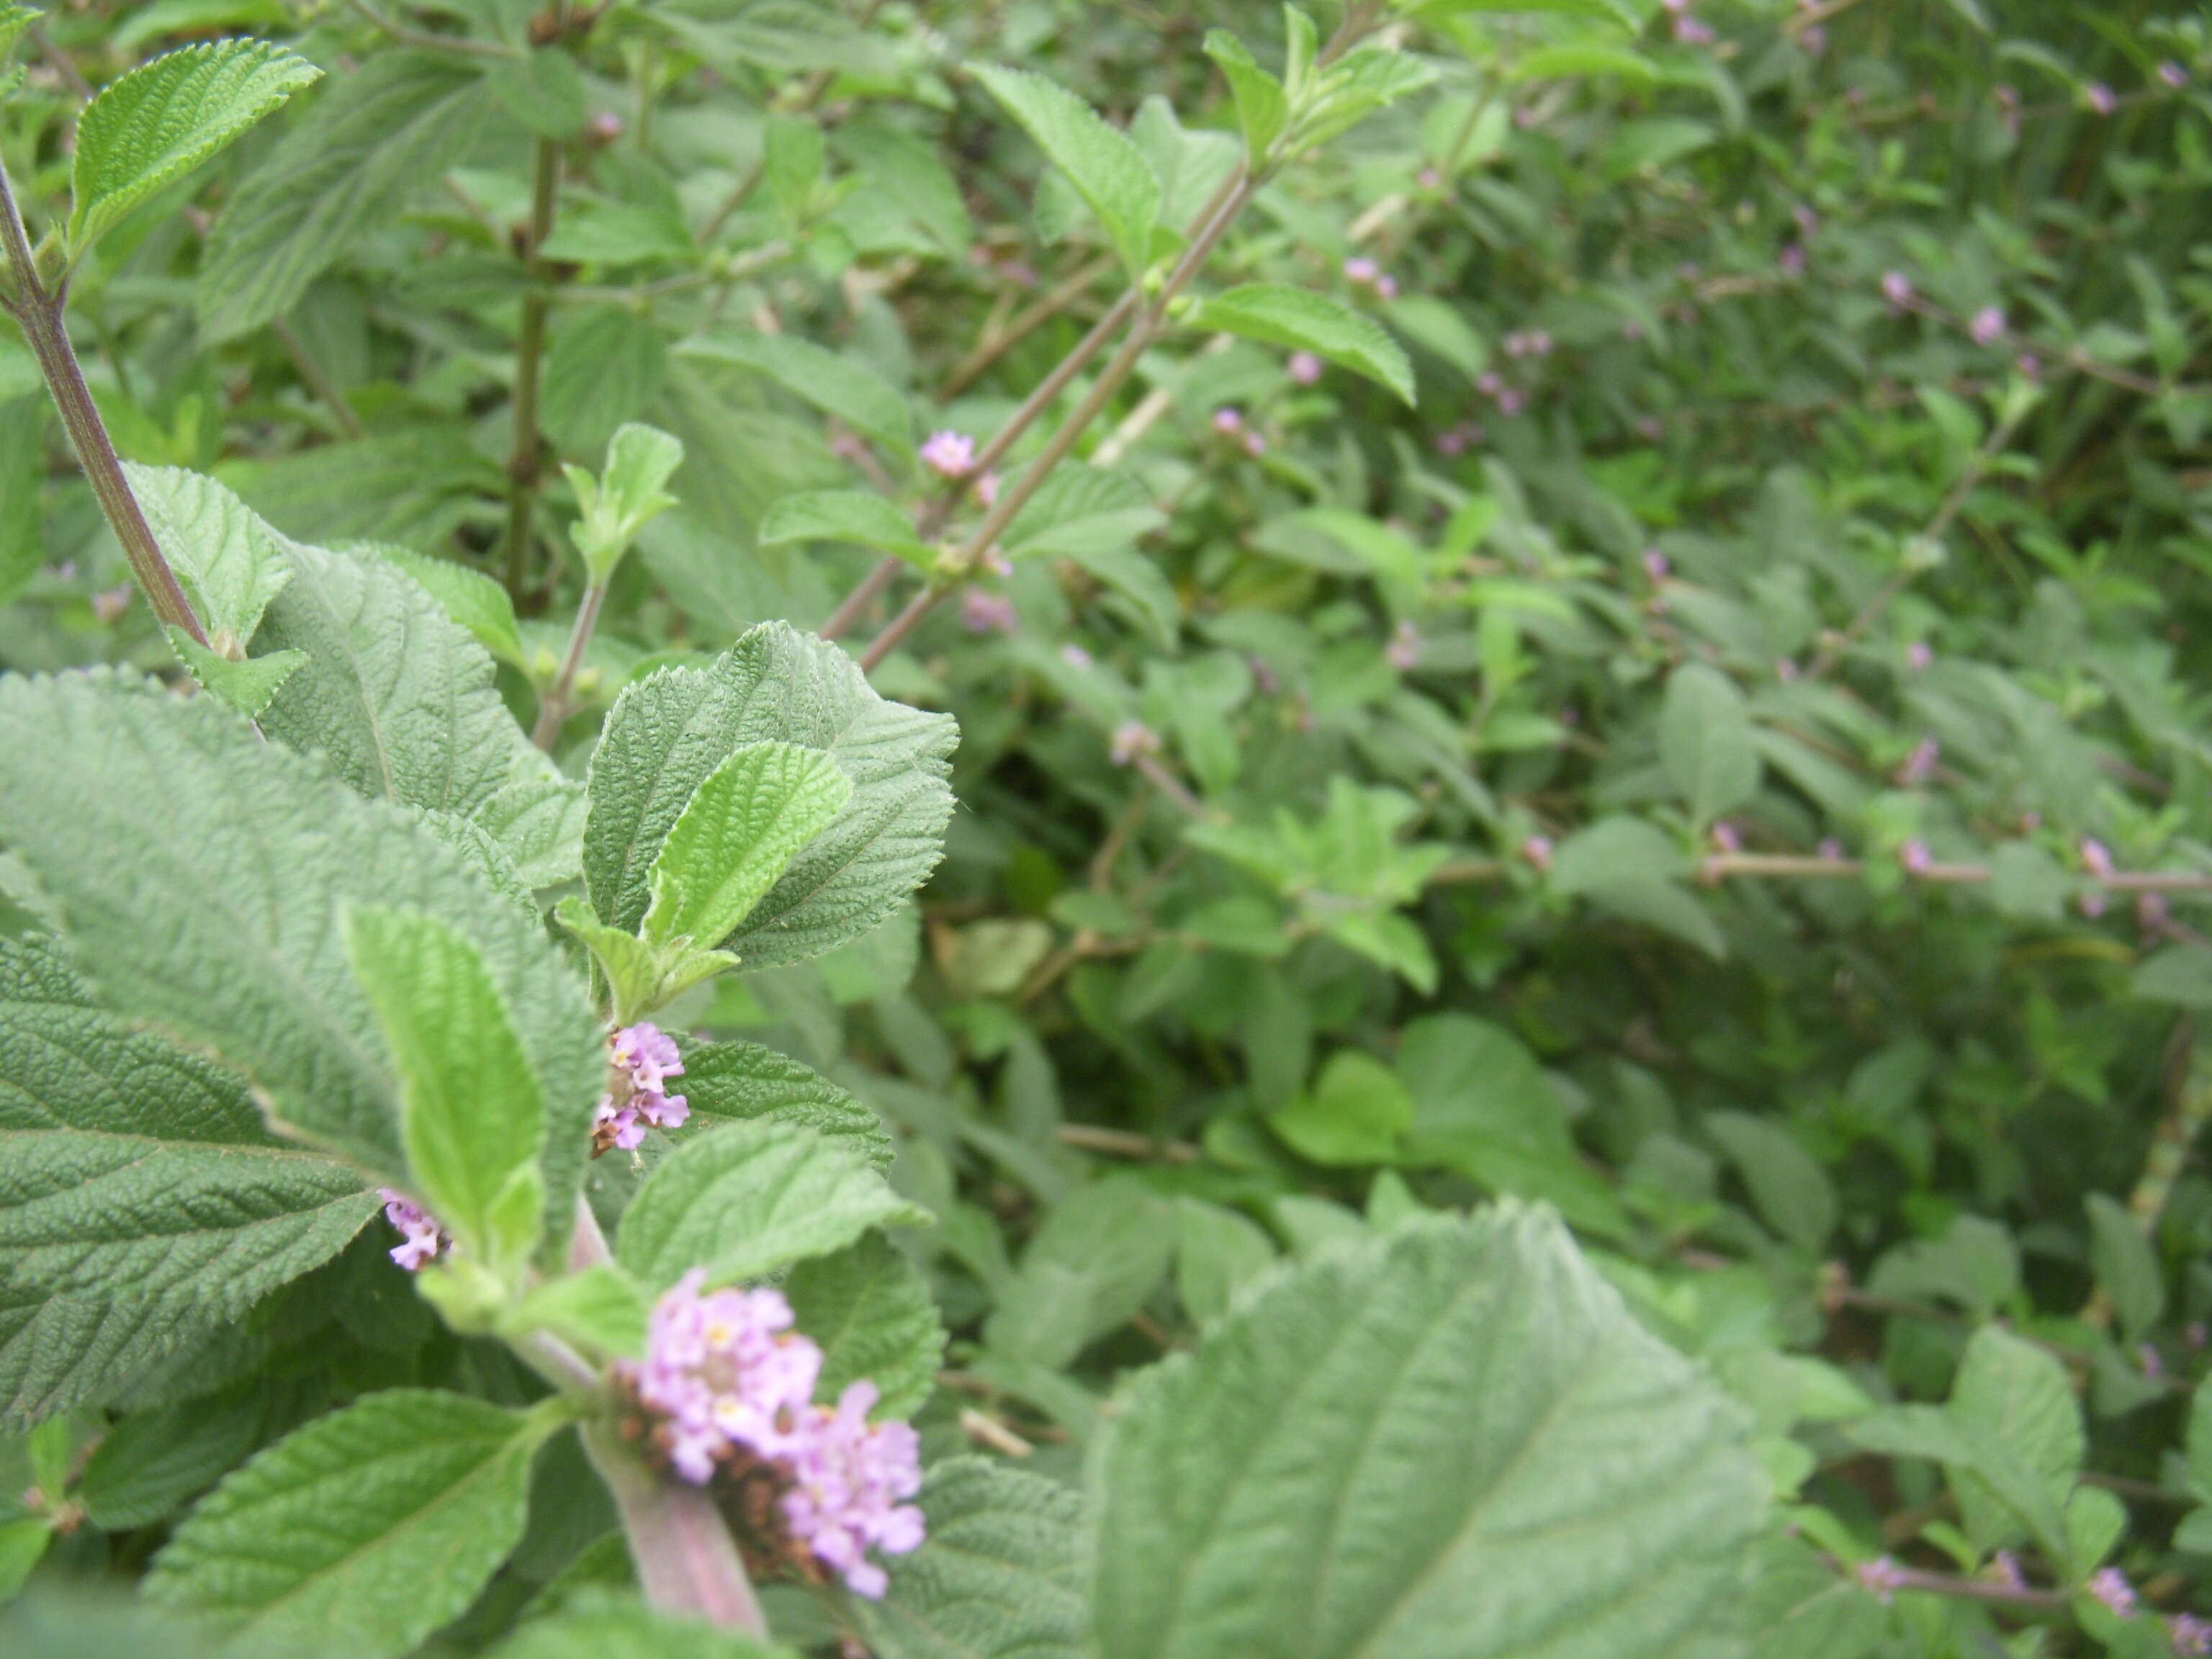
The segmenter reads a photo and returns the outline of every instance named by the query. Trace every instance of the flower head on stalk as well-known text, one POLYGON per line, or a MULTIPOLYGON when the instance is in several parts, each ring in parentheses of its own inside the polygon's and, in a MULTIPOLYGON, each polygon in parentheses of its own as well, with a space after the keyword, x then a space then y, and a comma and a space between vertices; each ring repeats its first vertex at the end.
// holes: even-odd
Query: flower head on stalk
POLYGON ((389 1252, 392 1261, 410 1272, 416 1272, 453 1248, 453 1239, 428 1213, 393 1188, 379 1188, 386 1220, 404 1236, 404 1243, 389 1252))
POLYGON ((857 1595, 880 1598, 889 1581, 868 1552, 899 1555, 919 1547, 926 1528, 921 1511, 905 1502, 921 1488, 917 1438, 909 1425, 867 1420, 880 1395, 872 1382, 848 1383, 833 1408, 813 1402, 823 1358, 817 1344, 794 1331, 789 1303, 775 1289, 704 1291, 703 1273, 695 1268, 661 1297, 652 1313, 644 1359, 619 1366, 619 1374, 642 1414, 636 1433, 680 1480, 704 1487, 722 1475, 745 1486, 765 1480, 774 1502, 747 1508, 743 1519, 749 1559, 814 1577, 833 1571, 857 1595))
POLYGON ((666 1091, 666 1080, 684 1073, 677 1044, 652 1023, 640 1022, 616 1030, 610 1038, 610 1091, 601 1097, 594 1117, 593 1149, 595 1156, 611 1149, 632 1150, 642 1142, 647 1127, 673 1129, 688 1120, 689 1109, 685 1097, 666 1091))

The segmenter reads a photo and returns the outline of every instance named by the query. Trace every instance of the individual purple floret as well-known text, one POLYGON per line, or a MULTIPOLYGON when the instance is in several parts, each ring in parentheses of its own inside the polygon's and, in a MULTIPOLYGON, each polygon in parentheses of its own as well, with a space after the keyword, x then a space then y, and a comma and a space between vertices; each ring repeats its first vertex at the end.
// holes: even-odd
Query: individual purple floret
POLYGON ((642 1143, 646 1127, 674 1128, 687 1121, 690 1110, 684 1096, 667 1093, 665 1081, 684 1073, 675 1042, 650 1023, 641 1022, 617 1030, 610 1039, 611 1087, 600 1101, 594 1117, 593 1140, 595 1155, 609 1149, 631 1150, 642 1143))
POLYGON ((1121 723, 1113 732, 1109 746, 1109 757, 1116 766, 1128 766, 1142 757, 1156 753, 1160 746, 1158 736, 1140 721, 1132 720, 1121 723))
POLYGON ((1905 1583, 1905 1573, 1889 1556, 1882 1555, 1859 1565, 1856 1570, 1856 1577, 1861 1587, 1875 1595, 1884 1606, 1889 1605, 1893 1600, 1895 1592, 1905 1583))
POLYGON ((398 1191, 386 1188, 380 1189, 386 1220, 404 1236, 404 1243, 389 1252, 392 1261, 410 1272, 416 1272, 451 1249, 453 1241, 432 1217, 398 1191))
MULTIPOLYGON (((872 1382, 857 1380, 845 1389, 834 1409, 813 1402, 823 1357, 814 1342, 792 1330, 793 1313, 783 1295, 771 1289, 703 1291, 703 1273, 695 1268, 660 1298, 651 1315, 645 1358, 618 1368, 638 1404, 650 1415, 649 1442, 681 1480, 704 1486, 721 1470, 749 1479, 767 1469, 780 1490, 776 1511, 802 1559, 838 1574, 855 1594, 880 1598, 887 1587, 886 1575, 867 1553, 902 1554, 920 1546, 925 1531, 922 1512, 904 1502, 921 1488, 917 1437, 908 1425, 867 1421, 880 1395, 872 1382)), ((757 1537, 748 1541, 773 1555, 786 1540, 757 1537)))
POLYGON ((2168 1621, 2167 1632, 2172 1651, 2185 1659, 2203 1659, 2206 1656, 2212 1656, 2212 1621, 2185 1613, 2175 1615, 2168 1621))
POLYGON ((2138 1610, 2136 1593, 2122 1571, 2116 1567, 2106 1567, 2091 1576, 2087 1586, 2087 1593, 2120 1619, 2131 1619, 2138 1610))
POLYGON ((871 1547, 888 1555, 910 1553, 924 1540, 924 1521, 921 1510, 900 1501, 915 1495, 921 1486, 917 1436, 903 1423, 870 1424, 866 1417, 879 1396, 873 1383, 858 1380, 846 1387, 834 1411, 813 1407, 793 1461, 795 1485, 782 1498, 783 1513, 797 1540, 860 1595, 880 1599, 888 1586, 885 1573, 864 1553, 871 1547))
POLYGON ((1383 653, 1390 667, 1401 672, 1409 672, 1418 665, 1421 653, 1421 640, 1418 630, 1411 620, 1401 620, 1396 625, 1383 653))

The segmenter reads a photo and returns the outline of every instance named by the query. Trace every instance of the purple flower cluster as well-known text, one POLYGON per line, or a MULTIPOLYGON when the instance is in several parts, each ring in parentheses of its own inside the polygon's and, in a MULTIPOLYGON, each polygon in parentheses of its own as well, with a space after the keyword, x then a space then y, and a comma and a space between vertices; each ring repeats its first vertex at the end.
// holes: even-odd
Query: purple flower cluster
POLYGON ((392 1261, 410 1272, 418 1271, 452 1248, 453 1241, 433 1218, 397 1190, 380 1188, 386 1221, 404 1236, 404 1243, 389 1252, 392 1261))
POLYGON ((688 1120, 689 1106, 684 1096, 667 1093, 665 1081, 684 1073, 675 1042, 650 1023, 641 1022, 615 1030, 611 1039, 611 1088, 600 1100, 594 1119, 593 1140, 595 1155, 610 1148, 632 1150, 642 1142, 646 1127, 674 1128, 688 1120))
POLYGON ((872 1383, 860 1380, 847 1386, 834 1408, 813 1403, 823 1356, 813 1341, 792 1331, 793 1312, 781 1293, 768 1289, 702 1291, 703 1274, 695 1269, 659 1299, 652 1315, 645 1359, 621 1368, 639 1403, 655 1416, 653 1440, 680 1479, 703 1486, 722 1465, 771 1465, 778 1477, 777 1513, 793 1543, 863 1596, 881 1597, 888 1585, 885 1573, 866 1553, 900 1554, 918 1547, 925 1534, 922 1512, 905 1502, 921 1488, 917 1437, 909 1425, 867 1421, 879 1395, 872 1383))

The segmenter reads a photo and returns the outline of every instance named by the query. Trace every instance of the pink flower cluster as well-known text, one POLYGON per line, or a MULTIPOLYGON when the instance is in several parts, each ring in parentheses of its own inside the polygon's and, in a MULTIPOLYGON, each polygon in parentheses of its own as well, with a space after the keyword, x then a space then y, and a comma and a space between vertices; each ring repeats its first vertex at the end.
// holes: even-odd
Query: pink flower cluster
POLYGON ((380 1188, 386 1221, 404 1236, 404 1243, 389 1252, 392 1261, 410 1272, 418 1271, 452 1248, 453 1241, 433 1218, 397 1190, 380 1188))
POLYGON ((651 1316, 645 1359, 620 1368, 640 1404, 659 1418, 653 1437, 680 1479, 703 1486, 725 1463, 773 1465, 780 1478, 778 1511, 793 1541, 860 1595, 879 1598, 887 1588, 887 1575, 866 1553, 904 1554, 924 1540, 924 1517, 906 1502, 921 1486, 917 1437, 908 1424, 867 1421, 879 1395, 872 1383, 859 1380, 845 1388, 835 1408, 813 1403, 823 1356, 813 1341, 792 1331, 793 1312, 782 1294, 771 1289, 703 1291, 703 1274, 695 1268, 659 1299, 651 1316))
POLYGON ((594 1119, 593 1139, 595 1154, 611 1147, 629 1151, 642 1143, 646 1127, 673 1128, 684 1123, 690 1114, 685 1097, 666 1092, 666 1079, 684 1073, 676 1042, 650 1023, 641 1022, 616 1030, 610 1040, 612 1086, 599 1102, 594 1119))

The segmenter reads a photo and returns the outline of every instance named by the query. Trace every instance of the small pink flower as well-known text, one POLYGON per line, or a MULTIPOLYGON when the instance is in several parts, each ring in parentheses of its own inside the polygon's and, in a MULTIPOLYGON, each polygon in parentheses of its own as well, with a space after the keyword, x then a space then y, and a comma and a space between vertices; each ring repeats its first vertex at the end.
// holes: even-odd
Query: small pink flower
POLYGON ((1476 390, 1482 395, 1494 399, 1500 396, 1506 388, 1503 377, 1494 371, 1486 370, 1479 374, 1475 380, 1476 390))
POLYGON ((1668 577, 1671 568, 1670 562, 1664 552, 1656 547, 1647 547, 1641 556, 1641 563, 1644 573, 1654 584, 1663 581, 1668 577))
POLYGON ((94 592, 90 598, 90 605, 95 617, 101 623, 111 625, 119 620, 131 606, 135 591, 131 584, 126 583, 94 592))
POLYGON ((995 505, 1001 483, 994 471, 986 471, 979 476, 971 487, 974 495, 980 505, 987 508, 995 505))
POLYGON ((2122 1571, 2117 1568, 2106 1566, 2092 1576, 2087 1585, 2087 1593, 2122 1620, 2134 1618, 2138 1607, 2136 1593, 2122 1571))
POLYGON ((1374 283, 1381 273, 1379 265, 1374 259, 1363 256, 1354 256, 1345 260, 1342 269, 1343 274, 1346 280, 1357 285, 1367 285, 1374 283))
POLYGON ((1115 765, 1126 767, 1133 764, 1138 758, 1157 753, 1160 746, 1158 737, 1141 721, 1131 720, 1117 726, 1112 735, 1109 746, 1109 757, 1115 765))
POLYGON ((1540 118, 1537 110, 1531 105, 1516 107, 1512 118, 1516 130, 1528 131, 1535 127, 1540 118))
POLYGON ((1538 834, 1525 838, 1519 848, 1520 856, 1533 867, 1540 872, 1547 871, 1551 866, 1554 851, 1553 843, 1549 837, 1538 834))
POLYGON ((2204 1656, 2212 1656, 2212 1623, 2194 1614, 2185 1613, 2172 1616, 2167 1622, 2167 1634, 2173 1653, 2182 1659, 2204 1659, 2204 1656))
POLYGON ((933 433, 920 448, 919 456, 925 465, 949 479, 963 476, 973 465, 975 451, 975 440, 965 434, 945 429, 933 433))
POLYGON ((1215 409, 1211 416, 1210 422, 1214 432, 1224 435, 1232 435, 1243 430, 1243 422, 1240 412, 1233 408, 1225 406, 1215 409))
POLYGON ((1914 672, 1923 672, 1932 664, 1933 655, 1931 647, 1923 641, 1915 641, 1907 645, 1905 655, 1908 666, 1914 672))
POLYGON ((2165 934, 2171 924, 2171 912, 2169 902, 2164 895, 2154 892, 2140 894, 2136 904, 2136 915, 2138 926, 2145 934, 2154 938, 2165 934))
POLYGON ((2107 902, 2103 892, 2093 890, 2078 895, 2075 901, 2077 908, 2085 918, 2094 920, 2103 917, 2107 907, 2107 902))
POLYGON ((1828 41, 1827 31, 1823 25, 1814 24, 1806 27, 1797 35, 1797 43, 1800 48, 1809 56, 1817 58, 1825 52, 1828 41))
POLYGON ((2016 1555, 2009 1550, 1999 1550, 1991 1559, 1998 1582, 2008 1589, 2016 1591, 2024 1589, 2028 1586, 2016 1555))
POLYGON ((1063 645, 1059 652, 1061 659, 1069 667, 1079 670, 1087 670, 1093 666, 1093 658, 1081 645, 1071 642, 1063 645))
POLYGON ((689 1104, 684 1096, 666 1092, 665 1081, 685 1072, 676 1043, 656 1026, 646 1021, 613 1031, 609 1039, 611 1086, 595 1109, 592 1139, 594 1157, 611 1149, 630 1151, 642 1144, 647 1127, 676 1128, 689 1120, 689 1104))
POLYGON ((963 594, 961 613, 963 625, 968 632, 978 635, 997 633, 1012 635, 1017 629, 1018 618, 1013 604, 1006 597, 981 588, 970 587, 963 594))
POLYGON ((1923 738, 1913 749, 1896 775, 1896 782, 1910 787, 1925 782, 1935 772, 1940 756, 1940 745, 1933 738, 1923 738))
POLYGON ((994 544, 985 550, 981 559, 985 568, 993 574, 1002 578, 1011 577, 1013 573, 1012 561, 998 544, 994 544))
POLYGON ((1242 435, 1241 447, 1248 456, 1256 458, 1264 453, 1267 447, 1267 441, 1258 431, 1248 430, 1242 435))
POLYGON ((2179 90, 2186 86, 2189 77, 2187 70, 2179 62, 2168 58, 2157 64, 2156 74, 2160 81, 2170 88, 2179 90))
POLYGON ((1415 176, 1418 187, 1425 191, 1432 191, 1437 188, 1441 182, 1441 176, 1435 167, 1423 167, 1415 176))
POLYGON ((1717 37, 1712 28, 1698 19, 1685 15, 1676 16, 1673 24, 1673 36, 1678 43, 1692 46, 1705 46, 1712 45, 1717 37))
POLYGON ((1899 864, 1909 873, 1916 876, 1923 874, 1933 866, 1932 854, 1924 841, 1916 837, 1907 841, 1899 848, 1898 856, 1899 864))
POLYGON ((2184 1346, 2192 1352, 2203 1352, 2212 1340, 2212 1329, 2201 1321, 2192 1322, 2185 1328, 2183 1335, 2184 1346))
POLYGON ((2137 1353, 2142 1373, 2147 1379, 2156 1380, 2162 1379, 2166 1373, 2162 1357, 2154 1345, 2147 1341, 2139 1345, 2137 1353))
POLYGON ((1792 208, 1792 218, 1802 235, 1809 239, 1817 232, 1820 223, 1819 215, 1808 204, 1800 204, 1792 208))
POLYGON ((2032 381, 2039 379, 2042 371, 2042 367, 2039 358, 2033 353, 2021 353, 2015 361, 2015 366, 2019 373, 2025 378, 2032 381))
POLYGON ((1741 851, 1741 842, 1740 833, 1731 823, 1723 820, 1714 823, 1711 830, 1711 839, 1715 848, 1722 854, 1733 854, 1741 851))
POLYGON ((1975 313, 1969 325, 1969 334, 1975 343, 1985 347, 1993 345, 2003 338, 2007 327, 2005 314, 2001 307, 1992 305, 1983 307, 1975 313))
POLYGON ((1322 359, 1313 352, 1302 350, 1292 353, 1286 364, 1286 373, 1294 383, 1302 386, 1313 386, 1321 379, 1324 366, 1322 359))
POLYGON ((2115 872, 2115 866, 2108 849, 2097 838, 2085 837, 2080 842, 2079 853, 2083 867, 2099 881, 2110 881, 2115 872))
POLYGON ((1395 277, 1386 273, 1376 277, 1374 287, 1377 296, 1386 301, 1395 300, 1400 289, 1395 277))
POLYGON ((1510 418, 1518 414, 1524 405, 1524 395, 1518 389, 1509 386, 1501 392, 1497 399, 1499 413, 1510 418))
POLYGON ((389 1252, 392 1260, 408 1271, 416 1273, 452 1248, 452 1239, 428 1213, 395 1189, 380 1188, 386 1221, 403 1235, 404 1243, 389 1252))
POLYGON ((1895 1592, 1906 1583, 1903 1571, 1889 1556, 1883 1555, 1858 1565, 1855 1575, 1860 1586, 1871 1594, 1885 1607, 1893 1602, 1895 1592))
POLYGON ((1818 845, 1817 854, 1822 860, 1832 862, 1841 861, 1845 856, 1845 849, 1839 841, 1832 837, 1822 838, 1818 845))
POLYGON ((1456 458, 1464 453, 1468 444, 1463 429, 1455 428, 1437 434, 1432 442, 1437 453, 1447 459, 1456 458))
POLYGON ((2112 88, 2100 81, 2089 84, 2084 90, 2085 100, 2091 110, 2099 116, 2110 116, 2117 110, 2118 100, 2112 88))
POLYGON ((1802 275, 1807 268, 1807 252, 1802 244, 1794 241, 1784 246, 1778 257, 1778 265, 1784 274, 1793 276, 1802 275))
POLYGON ((1893 270, 1885 273, 1881 280, 1881 293, 1893 308, 1901 311, 1908 305, 1913 296, 1913 289, 1910 279, 1903 272, 1893 270))

